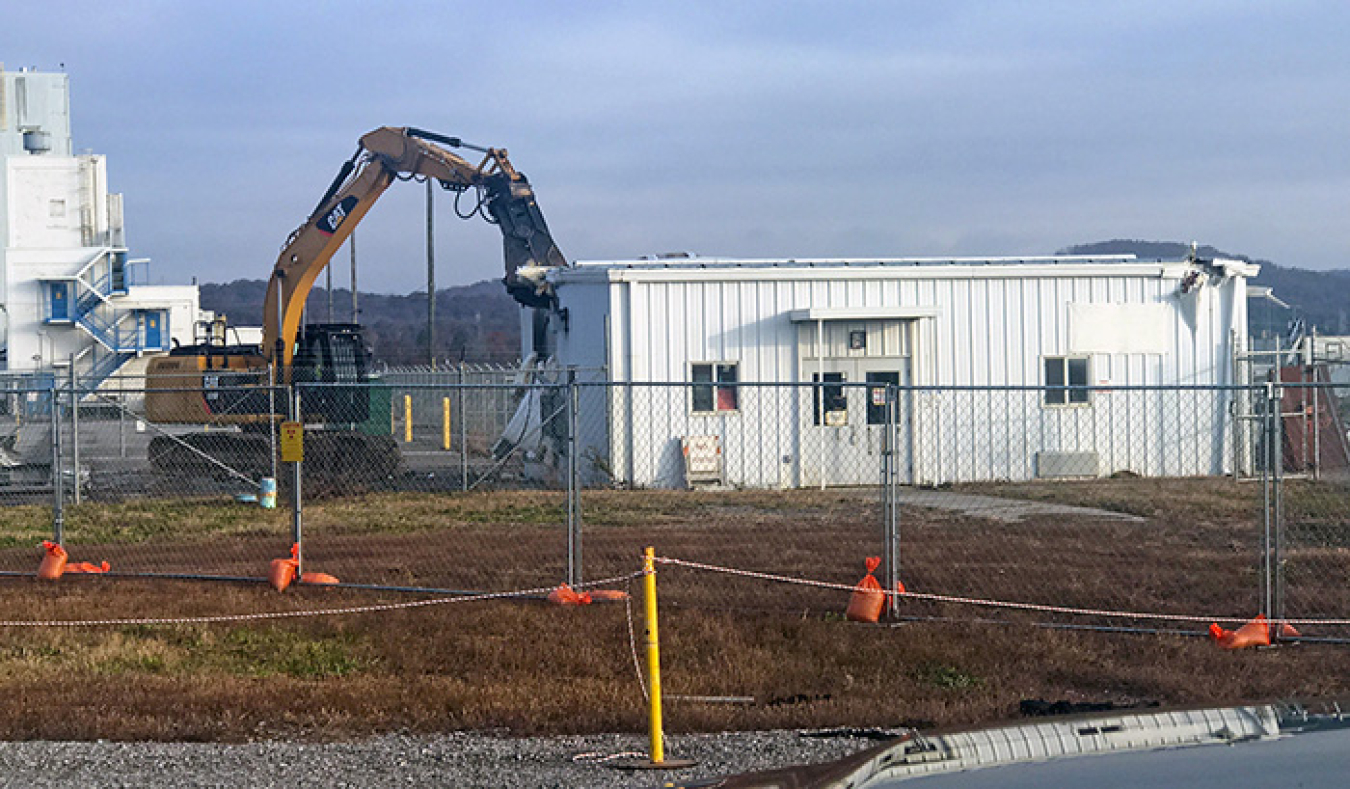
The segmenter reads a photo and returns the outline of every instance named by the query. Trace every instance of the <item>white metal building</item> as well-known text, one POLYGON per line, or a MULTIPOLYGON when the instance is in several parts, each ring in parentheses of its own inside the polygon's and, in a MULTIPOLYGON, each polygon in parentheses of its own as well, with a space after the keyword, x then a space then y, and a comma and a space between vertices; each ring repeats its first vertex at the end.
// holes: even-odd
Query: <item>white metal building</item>
POLYGON ((196 286, 148 286, 142 283, 148 261, 130 259, 125 243, 121 194, 109 193, 105 156, 74 153, 70 124, 69 82, 67 74, 0 70, 0 369, 36 373, 73 360, 84 383, 99 382, 133 358, 168 349, 174 340, 190 344, 200 313, 196 286))
POLYGON ((611 381, 634 385, 583 396, 607 417, 582 421, 582 452, 616 484, 671 487, 684 484, 682 438, 716 434, 722 443, 726 484, 751 487, 875 484, 883 426, 876 407, 885 383, 906 388, 898 425, 902 481, 923 484, 989 479, 1106 475, 1116 472, 1177 476, 1223 473, 1232 461, 1226 392, 1189 393, 1121 391, 1119 387, 1233 385, 1233 358, 1246 347, 1246 284, 1258 267, 1232 260, 1148 262, 1114 256, 999 259, 785 260, 676 259, 586 262, 548 274, 559 303, 542 336, 523 331, 526 354, 551 355, 559 367, 605 368, 611 381), (823 383, 823 397, 807 386, 773 392, 746 382, 823 383), (654 398, 652 383, 685 383, 676 397, 654 398), (974 392, 959 387, 1036 387, 1034 391, 974 392))

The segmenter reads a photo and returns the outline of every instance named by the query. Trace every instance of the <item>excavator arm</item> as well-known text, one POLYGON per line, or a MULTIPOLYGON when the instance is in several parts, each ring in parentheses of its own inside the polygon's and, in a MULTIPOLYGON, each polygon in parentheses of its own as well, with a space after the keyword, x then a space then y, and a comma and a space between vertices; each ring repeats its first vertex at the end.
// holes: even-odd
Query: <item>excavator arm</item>
POLYGON ((363 136, 356 154, 346 162, 310 217, 292 234, 276 262, 264 305, 262 353, 288 370, 292 363, 305 302, 318 276, 381 195, 396 179, 433 178, 448 190, 458 193, 474 190, 479 201, 473 211, 499 227, 503 236, 506 288, 518 302, 531 307, 546 307, 552 299, 540 277, 526 278, 543 268, 567 265, 551 236, 526 178, 512 167, 505 150, 472 146, 457 139, 412 128, 381 127, 363 136), (472 149, 484 155, 476 166, 445 147, 472 149))

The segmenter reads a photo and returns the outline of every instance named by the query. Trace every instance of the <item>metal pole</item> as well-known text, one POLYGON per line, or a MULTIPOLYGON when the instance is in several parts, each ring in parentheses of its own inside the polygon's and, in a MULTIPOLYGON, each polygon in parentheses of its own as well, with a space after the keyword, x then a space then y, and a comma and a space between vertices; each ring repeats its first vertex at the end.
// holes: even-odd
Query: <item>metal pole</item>
POLYGON ((1272 554, 1274 465, 1277 461, 1277 451, 1274 447, 1274 425, 1280 414, 1274 395, 1274 385, 1267 381, 1265 393, 1265 418, 1262 439, 1264 443, 1261 467, 1261 613, 1265 613, 1267 619, 1273 619, 1274 610, 1272 606, 1273 588, 1272 554))
POLYGON ((435 354, 435 315, 436 295, 434 269, 434 240, 433 209, 434 201, 433 181, 430 177, 426 179, 426 234, 427 278, 428 306, 427 349, 429 367, 434 371, 436 367, 435 354))
POLYGON ((358 295, 357 288, 357 262, 356 233, 354 229, 348 239, 350 254, 351 321, 354 324, 359 323, 358 295))
POLYGON ((816 321, 817 379, 816 395, 817 401, 817 433, 819 440, 819 450, 818 463, 820 476, 819 487, 823 491, 826 487, 826 471, 825 448, 826 444, 825 397, 825 373, 823 365, 824 345, 823 318, 816 321))
POLYGON ((1271 613, 1268 617, 1271 621, 1284 618, 1284 592, 1283 553, 1284 531, 1283 484, 1283 417, 1282 410, 1283 400, 1282 387, 1277 384, 1272 389, 1274 400, 1274 412, 1272 451, 1273 540, 1271 564, 1273 587, 1271 599, 1271 613))
POLYGON ((61 446, 60 409, 58 391, 53 380, 49 393, 49 406, 51 417, 51 427, 52 459, 51 463, 53 498, 53 542, 59 544, 63 543, 64 525, 64 496, 61 463, 61 446))
POLYGON ((462 491, 467 492, 469 488, 469 478, 466 411, 466 401, 468 392, 464 387, 464 362, 461 360, 458 366, 459 396, 458 410, 459 409, 461 471, 462 491))
POLYGON ((119 432, 119 456, 125 458, 126 452, 125 418, 126 414, 126 393, 124 389, 119 389, 119 406, 118 410, 119 432))
POLYGON ((276 363, 274 362, 268 365, 269 381, 268 385, 269 405, 269 439, 271 478, 275 482, 278 478, 278 464, 277 437, 278 427, 275 417, 277 410, 275 402, 276 388, 276 363))
MULTIPOLYGON (((886 589, 889 594, 897 589, 900 581, 899 563, 898 504, 896 485, 898 477, 896 458, 896 446, 899 440, 896 434, 898 395, 896 387, 888 384, 885 391, 885 420, 882 459, 883 510, 884 516, 883 532, 886 573, 886 589)), ((893 617, 897 608, 893 603, 890 608, 893 617)), ((895 603, 895 598, 890 598, 891 602, 895 603)))
POLYGON ((567 452, 567 515, 568 537, 568 583, 574 586, 582 583, 581 541, 580 537, 581 521, 579 466, 577 462, 577 389, 574 369, 568 369, 566 397, 567 452))
MULTIPOLYGON (((292 507, 293 511, 291 540, 296 548, 295 558, 297 562, 295 575, 298 579, 302 575, 303 565, 302 525, 302 461, 293 462, 292 507)), ((291 420, 295 422, 301 422, 301 406, 300 389, 292 386, 291 409, 291 420)))
POLYGON ((79 405, 78 380, 75 366, 76 358, 73 352, 70 356, 70 366, 69 379, 70 385, 72 437, 71 441, 73 472, 73 503, 77 506, 81 504, 80 455, 79 426, 79 405))

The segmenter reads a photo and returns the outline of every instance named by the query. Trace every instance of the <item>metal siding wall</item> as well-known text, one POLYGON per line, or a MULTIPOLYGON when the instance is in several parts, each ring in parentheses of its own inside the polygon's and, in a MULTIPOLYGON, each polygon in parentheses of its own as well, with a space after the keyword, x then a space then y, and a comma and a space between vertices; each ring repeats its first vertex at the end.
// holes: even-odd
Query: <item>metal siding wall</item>
MULTIPOLYGON (((1176 280, 1152 276, 960 278, 840 281, 821 270, 819 279, 721 281, 714 278, 671 282, 630 282, 614 286, 629 294, 627 309, 614 310, 614 343, 626 342, 630 364, 615 368, 637 381, 688 381, 688 361, 737 361, 742 381, 809 380, 813 370, 799 360, 796 330, 785 313, 811 307, 939 306, 938 317, 915 324, 912 373, 916 384, 1041 384, 1043 356, 1063 355, 1068 347, 1067 304, 1176 302, 1176 280)), ((1227 430, 1212 419, 1209 403, 1178 401, 1179 395, 1111 393, 1110 387, 1179 382, 1182 368, 1192 371, 1184 383, 1228 383, 1229 331, 1241 317, 1229 284, 1207 290, 1193 329, 1174 311, 1171 349, 1164 355, 1102 353, 1092 356, 1092 383, 1104 382, 1089 408, 1045 408, 1034 394, 961 396, 952 392, 916 397, 914 473, 921 483, 980 478, 1026 478, 1033 475, 1036 451, 1099 451, 1102 473, 1125 469, 1149 475, 1215 473, 1225 462, 1227 430)), ((688 413, 687 393, 667 394, 661 413, 629 403, 632 415, 647 422, 628 429, 635 484, 669 484, 682 477, 677 437, 706 431, 724 435, 729 475, 738 484, 769 487, 800 482, 778 459, 802 452, 801 400, 745 389, 739 413, 697 418, 688 413)), ((889 329, 866 353, 893 354, 904 345, 889 329)), ((847 334, 831 326, 831 344, 846 342, 847 334)), ((868 322, 869 333, 880 330, 881 322, 868 322)))

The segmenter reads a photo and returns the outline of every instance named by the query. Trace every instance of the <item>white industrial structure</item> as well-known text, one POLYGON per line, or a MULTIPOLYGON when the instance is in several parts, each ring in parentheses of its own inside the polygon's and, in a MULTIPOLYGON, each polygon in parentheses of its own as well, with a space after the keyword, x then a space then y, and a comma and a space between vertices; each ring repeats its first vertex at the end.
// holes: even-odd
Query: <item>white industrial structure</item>
POLYGON ((0 271, 0 370, 39 373, 73 362, 83 384, 98 383, 133 359, 170 348, 172 341, 190 343, 200 314, 197 286, 149 286, 142 283, 148 261, 129 259, 124 232, 121 194, 108 193, 105 156, 74 153, 70 125, 69 81, 66 74, 0 69, 0 271))
POLYGON ((558 302, 545 328, 527 319, 523 352, 552 358, 554 368, 602 368, 618 387, 583 389, 578 455, 615 485, 682 486, 690 437, 717 436, 724 484, 751 488, 876 484, 884 433, 894 424, 900 480, 916 484, 1128 473, 1175 476, 1225 473, 1233 458, 1227 390, 1141 391, 1122 387, 1225 387, 1235 385, 1233 359, 1246 350, 1246 284, 1259 267, 1233 260, 1138 261, 1132 256, 997 259, 793 260, 672 259, 587 262, 548 272, 558 302), (888 384, 901 400, 889 418, 883 406, 888 384), (1024 387, 1005 391, 975 391, 972 387, 1024 387))

